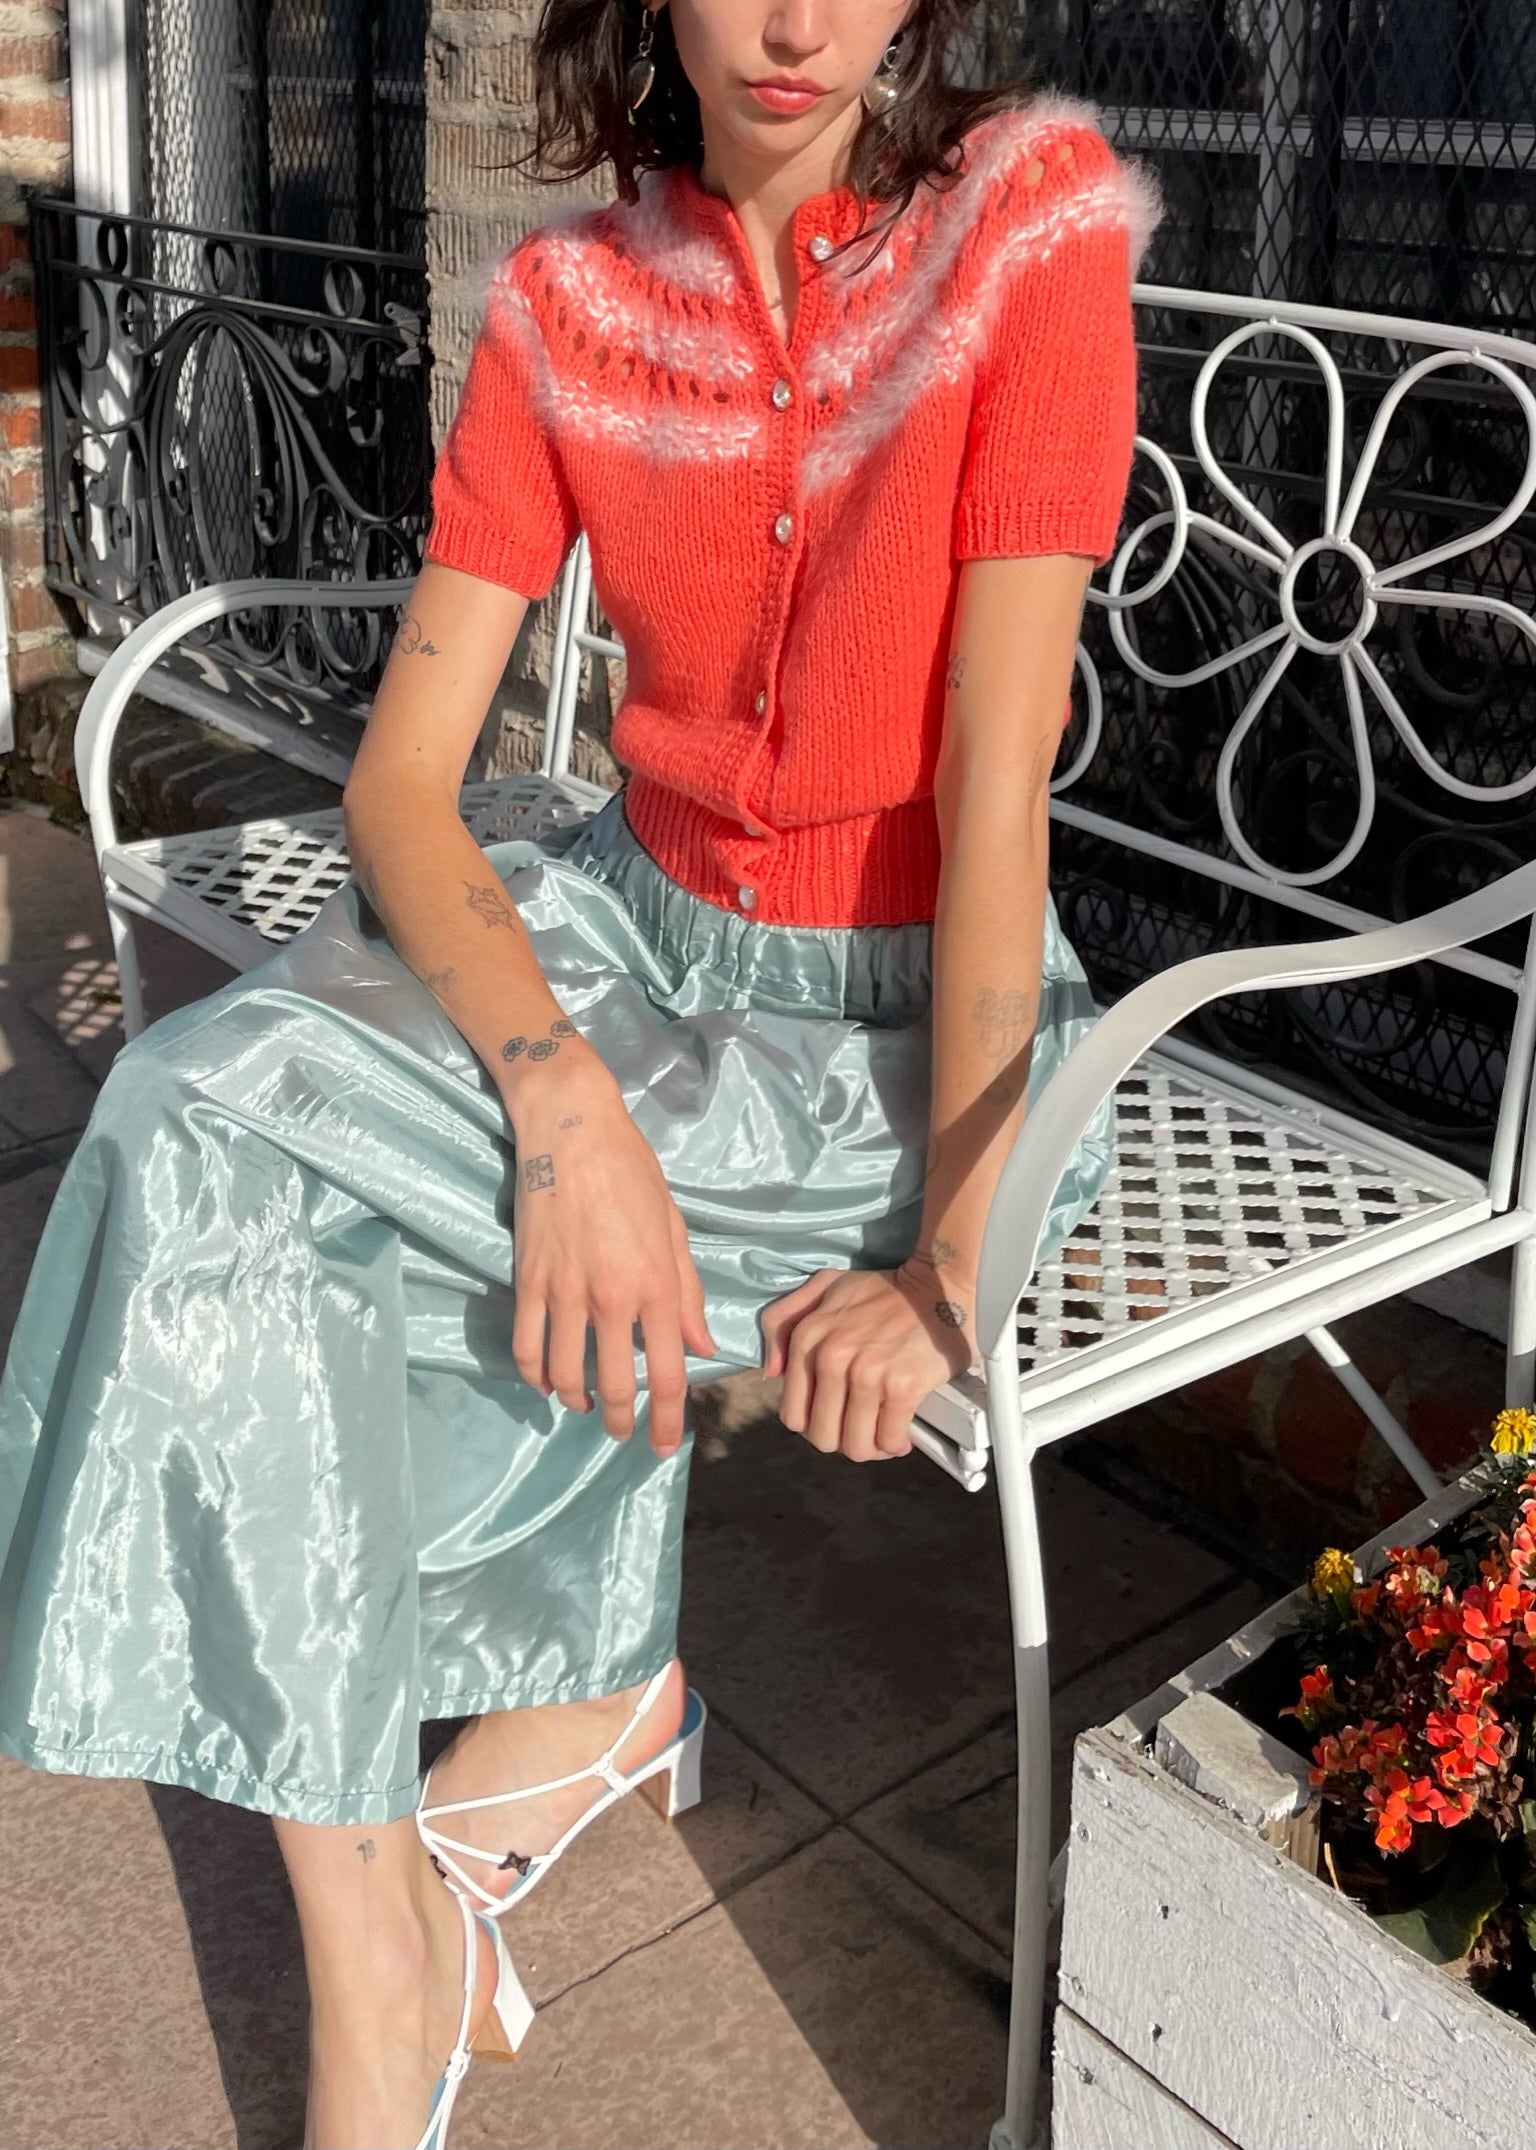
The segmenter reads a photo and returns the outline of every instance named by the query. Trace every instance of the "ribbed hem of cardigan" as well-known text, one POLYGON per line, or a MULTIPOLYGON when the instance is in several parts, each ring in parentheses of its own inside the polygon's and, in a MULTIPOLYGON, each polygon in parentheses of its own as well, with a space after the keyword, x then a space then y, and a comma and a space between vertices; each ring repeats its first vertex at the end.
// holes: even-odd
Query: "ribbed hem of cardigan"
POLYGON ((524 539, 506 534, 487 524, 482 517, 451 509, 438 511, 424 546, 424 558, 490 580, 538 602, 548 594, 562 563, 559 557, 551 561, 547 547, 531 548, 524 539))
POLYGON ((1027 557, 1067 553, 1091 558, 1101 565, 1115 550, 1122 504, 1117 493, 1113 503, 1076 506, 1032 502, 1023 497, 991 503, 959 503, 953 527, 953 549, 957 559, 1027 557))
POLYGON ((635 773, 625 787, 625 816, 644 849, 681 885, 705 901, 761 924, 822 928, 931 922, 935 912, 941 854, 936 814, 931 797, 905 802, 871 815, 782 830, 766 837, 748 837, 740 822, 719 815, 692 798, 635 773), (743 904, 742 890, 751 890, 754 901, 743 904))

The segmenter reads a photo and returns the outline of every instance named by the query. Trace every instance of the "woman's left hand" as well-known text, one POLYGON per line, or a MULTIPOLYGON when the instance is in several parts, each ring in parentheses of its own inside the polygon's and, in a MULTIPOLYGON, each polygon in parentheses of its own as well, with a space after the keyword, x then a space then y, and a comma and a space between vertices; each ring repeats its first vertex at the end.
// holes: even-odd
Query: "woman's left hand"
POLYGON ((953 1280, 942 1283, 928 1262, 917 1257, 895 1270, 822 1270, 767 1308, 762 1319, 767 1343, 764 1374, 785 1377, 779 1417, 823 1453, 841 1452, 854 1461, 880 1460, 910 1453, 910 1419, 924 1396, 976 1361, 973 1293, 958 1298, 953 1280))

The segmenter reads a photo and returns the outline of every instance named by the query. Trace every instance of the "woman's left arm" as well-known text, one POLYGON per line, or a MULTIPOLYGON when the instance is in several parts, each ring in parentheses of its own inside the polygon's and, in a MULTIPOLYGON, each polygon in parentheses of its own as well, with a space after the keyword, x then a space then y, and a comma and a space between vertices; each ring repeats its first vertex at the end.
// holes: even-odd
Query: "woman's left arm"
POLYGON ((975 1290, 985 1220, 1006 1157, 1022 1121, 1033 1037, 1038 1017, 1048 880, 1049 782, 1061 741, 1090 559, 1055 556, 969 562, 962 571, 935 797, 943 853, 933 945, 933 1100, 922 1228, 915 1256, 898 1272, 923 1294, 939 1322, 965 1336, 973 1359, 975 1290))
POLYGON ((765 1372, 784 1374, 782 1421, 821 1449, 865 1461, 908 1452, 910 1416, 925 1395, 976 1360, 975 1287, 983 1229, 1002 1166, 1022 1120, 1032 1038, 1038 1013, 1047 886, 1049 780, 1061 739, 1090 558, 1057 555, 968 560, 961 566, 935 795, 943 852, 933 938, 933 1072, 931 1130, 921 1230, 915 1254, 896 1271, 824 1270, 767 1310, 765 1372))

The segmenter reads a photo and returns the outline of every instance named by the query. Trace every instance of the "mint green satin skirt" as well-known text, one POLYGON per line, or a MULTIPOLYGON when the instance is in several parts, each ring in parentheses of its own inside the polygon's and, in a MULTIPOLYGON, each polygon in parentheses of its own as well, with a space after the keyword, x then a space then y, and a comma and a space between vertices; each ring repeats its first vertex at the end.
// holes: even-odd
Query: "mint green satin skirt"
MULTIPOLYGON (((661 1462, 646 1441, 642 1357, 638 1432, 626 1443, 522 1382, 511 1359, 513 1148, 491 1080, 349 883, 296 939, 244 977, 155 1023, 117 1057, 54 1202, 33 1266, 0 1391, 0 1747, 40 1769, 171 1782, 272 1814, 320 1823, 386 1822, 414 1808, 422 1721, 612 1691, 641 1681, 673 1656, 689 1443, 661 1462)), ((803 929, 758 924, 692 897, 638 846, 617 796, 580 828, 489 849, 558 999, 613 1072, 681 1207, 720 1357, 688 1364, 694 1382, 762 1363, 762 1309, 824 1265, 894 1266, 913 1248, 919 1223, 929 1095, 930 927, 803 929)), ((1052 916, 1030 1086, 1037 1090, 1092 1017, 1086 982, 1052 916)), ((1056 1197, 1054 1246, 1096 1196, 1110 1158, 1108 1121, 1094 1131, 1056 1197)))

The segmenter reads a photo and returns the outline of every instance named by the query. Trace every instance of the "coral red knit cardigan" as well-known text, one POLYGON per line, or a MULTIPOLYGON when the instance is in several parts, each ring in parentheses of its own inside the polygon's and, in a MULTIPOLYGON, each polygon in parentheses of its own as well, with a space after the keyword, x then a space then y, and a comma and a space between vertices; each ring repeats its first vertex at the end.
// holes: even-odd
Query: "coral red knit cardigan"
POLYGON ((612 728, 632 828, 649 852, 691 892, 764 923, 833 926, 932 919, 941 854, 932 794, 959 564, 968 558, 1070 552, 1103 560, 1112 550, 1133 448, 1136 372, 1129 285, 1155 213, 1149 182, 1119 163, 1082 109, 1043 99, 991 115, 967 134, 965 175, 945 192, 922 185, 869 267, 869 239, 833 254, 859 227, 858 201, 844 186, 807 198, 792 215, 800 287, 787 348, 774 324, 734 208, 686 166, 643 175, 639 202, 567 209, 520 241, 495 268, 465 386, 434 475, 427 557, 541 599, 584 528, 599 602, 626 647, 626 689, 612 728))

